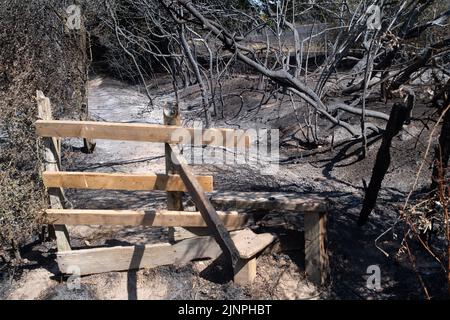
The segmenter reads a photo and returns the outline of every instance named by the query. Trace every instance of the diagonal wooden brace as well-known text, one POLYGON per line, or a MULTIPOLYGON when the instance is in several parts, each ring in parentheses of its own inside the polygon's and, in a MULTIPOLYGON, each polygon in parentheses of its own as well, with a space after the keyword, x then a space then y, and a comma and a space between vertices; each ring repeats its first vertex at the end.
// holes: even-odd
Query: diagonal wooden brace
POLYGON ((170 144, 171 153, 173 164, 178 169, 179 174, 198 209, 218 244, 224 253, 231 261, 233 269, 235 268, 240 258, 240 254, 223 223, 220 219, 216 211, 209 200, 206 196, 204 191, 192 173, 186 161, 180 153, 179 148, 177 145, 170 144))

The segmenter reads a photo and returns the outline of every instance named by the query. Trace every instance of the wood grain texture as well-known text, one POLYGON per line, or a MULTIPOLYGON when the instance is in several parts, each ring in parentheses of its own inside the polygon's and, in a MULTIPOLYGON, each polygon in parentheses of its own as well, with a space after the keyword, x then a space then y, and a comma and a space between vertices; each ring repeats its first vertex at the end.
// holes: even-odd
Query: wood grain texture
POLYGON ((329 270, 329 265, 327 247, 326 214, 318 212, 305 215, 304 223, 305 233, 305 265, 307 277, 310 281, 319 286, 325 283, 328 278, 329 270))
POLYGON ((192 144, 197 143, 196 135, 200 135, 202 145, 222 146, 229 147, 248 148, 251 143, 249 135, 241 135, 238 130, 230 129, 215 128, 203 129, 185 128, 178 126, 156 124, 134 123, 123 123, 84 121, 54 120, 38 120, 35 124, 37 134, 42 137, 75 137, 91 139, 100 139, 149 142, 173 143, 192 144))
POLYGON ((243 286, 249 285, 253 282, 256 277, 257 273, 257 259, 255 256, 254 258, 248 259, 242 259, 240 260, 235 268, 234 273, 234 283, 238 285, 243 286))
MULTIPOLYGON (((185 240, 172 245, 168 244, 141 245, 139 246, 123 246, 104 248, 83 249, 57 253, 57 259, 59 268, 62 273, 66 273, 73 272, 75 266, 80 275, 84 275, 114 271, 132 270, 142 268, 152 268, 157 266, 174 264, 178 266, 183 266, 195 259, 209 258, 216 259, 222 254, 222 250, 213 237, 199 237, 185 240)), ((243 231, 236 231, 230 233, 232 239, 237 241, 243 231)))
POLYGON ((67 252, 57 252, 57 260, 59 268, 62 273, 69 273, 75 265, 82 275, 93 274, 114 271, 130 270, 144 268, 151 268, 159 266, 175 264, 179 266, 185 265, 194 259, 207 258, 217 258, 221 253, 220 249, 212 238, 208 237, 202 239, 189 239, 178 243, 174 245, 166 244, 143 245, 133 246, 122 246, 107 248, 99 248, 75 250, 67 252))
POLYGON ((240 258, 243 259, 249 259, 253 257, 258 253, 264 249, 275 240, 275 236, 269 233, 257 234, 248 229, 237 231, 233 237, 233 241, 235 245, 238 249, 240 258))
POLYGON ((220 191, 212 195, 210 199, 212 203, 223 210, 228 210, 228 208, 233 208, 233 210, 263 210, 271 211, 275 210, 284 211, 293 211, 301 213, 316 212, 326 212, 328 205, 325 199, 313 195, 292 193, 270 192, 226 192, 220 191))
MULTIPOLYGON (((181 118, 179 113, 179 109, 177 104, 170 104, 166 102, 163 108, 163 117, 164 125, 177 126, 181 126, 181 118)), ((178 192, 167 190, 167 209, 169 210, 184 211, 183 202, 183 192, 178 192)), ((166 174, 178 174, 178 172, 174 165, 172 160, 171 153, 170 144, 165 143, 165 166, 166 174)), ((174 237, 175 231, 173 228, 169 228, 169 236, 171 241, 175 241, 174 237)))
MULTIPOLYGON (((73 172, 54 172, 46 171, 42 173, 45 187, 56 187, 82 189, 98 189, 119 190, 142 191, 154 190, 173 191, 185 191, 187 190, 180 176, 176 175, 159 174, 149 173, 142 174, 136 173, 131 174, 127 173, 117 173, 73 172)), ((202 187, 207 192, 213 192, 213 176, 197 176, 196 178, 202 187)))
MULTIPOLYGON (((174 242, 180 241, 186 239, 202 236, 212 236, 212 232, 206 227, 173 227, 169 229, 169 234, 171 241, 176 241, 174 242)), ((244 228, 248 223, 239 227, 234 227, 229 225, 225 223, 225 226, 228 231, 233 231, 244 228)))
MULTIPOLYGON (((42 138, 44 149, 43 161, 44 163, 44 170, 51 172, 58 172, 61 166, 61 160, 60 151, 61 149, 60 140, 53 137, 42 138)), ((56 237, 57 247, 58 251, 67 251, 71 250, 69 233, 64 224, 56 224, 54 227, 56 237)), ((48 120, 52 119, 52 114, 50 100, 42 93, 44 92, 38 90, 36 93, 37 94, 36 99, 38 107, 38 119, 48 120)), ((50 208, 60 209, 64 208, 65 198, 63 189, 59 188, 48 188, 49 202, 50 208)))
POLYGON ((210 202, 201 186, 194 177, 186 161, 180 153, 178 146, 174 145, 170 145, 170 147, 173 159, 174 165, 177 169, 187 189, 197 208, 201 213, 209 229, 226 256, 230 261, 233 268, 235 267, 237 262, 239 259, 239 253, 227 230, 220 219, 216 211, 210 202))
MULTIPOLYGON (((82 209, 48 209, 46 212, 46 218, 49 223, 57 224, 76 225, 113 225, 136 226, 180 227, 184 226, 189 227, 205 227, 207 226, 200 212, 176 211, 161 210, 152 212, 129 210, 104 210, 82 209)), ((247 215, 234 212, 218 212, 219 219, 229 228, 234 228, 236 229, 244 227, 248 219, 247 215)))

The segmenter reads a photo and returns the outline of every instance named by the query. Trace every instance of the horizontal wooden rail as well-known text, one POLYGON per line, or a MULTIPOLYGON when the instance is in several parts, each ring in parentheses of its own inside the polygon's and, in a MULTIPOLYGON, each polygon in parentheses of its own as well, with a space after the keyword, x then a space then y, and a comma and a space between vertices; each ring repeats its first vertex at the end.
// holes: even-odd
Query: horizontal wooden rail
MULTIPOLYGON (((124 210, 108 210, 74 209, 46 209, 47 222, 51 224, 80 225, 113 225, 136 226, 178 227, 205 227, 207 226, 200 212, 176 211, 170 211, 164 210, 148 212, 144 211, 124 210)), ((232 212, 218 212, 219 217, 227 229, 236 229, 244 227, 248 219, 247 215, 231 211, 232 212)))
POLYGON ((232 147, 248 148, 251 144, 249 135, 244 134, 244 130, 224 129, 219 129, 215 128, 203 129, 185 128, 178 126, 173 126, 156 124, 134 123, 123 123, 80 121, 56 120, 39 120, 35 122, 37 134, 42 137, 77 137, 91 139, 101 139, 150 142, 173 143, 177 143, 197 145, 206 145, 232 147))
MULTIPOLYGON (((48 188, 55 188, 94 189, 121 190, 140 191, 152 190, 173 191, 188 191, 179 175, 172 175, 148 173, 144 174, 114 173, 78 172, 51 172, 45 171, 43 174, 44 185, 48 188)), ((206 192, 213 192, 213 176, 197 176, 196 178, 199 183, 206 192)))

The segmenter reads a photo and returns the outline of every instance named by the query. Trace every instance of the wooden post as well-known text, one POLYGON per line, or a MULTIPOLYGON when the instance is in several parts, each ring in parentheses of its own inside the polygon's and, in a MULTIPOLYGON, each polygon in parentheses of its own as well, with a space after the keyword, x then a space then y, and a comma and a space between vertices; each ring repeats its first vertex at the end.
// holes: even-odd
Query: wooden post
MULTIPOLYGON (((96 144, 95 140, 88 138, 83 138, 83 145, 82 152, 87 154, 91 154, 94 152, 96 145, 96 144)), ((81 119, 82 121, 86 121, 89 120, 89 115, 87 102, 82 104, 81 109, 82 110, 81 119)))
POLYGON ((311 212, 309 213, 305 213, 304 217, 305 239, 305 260, 307 277, 310 281, 319 286, 325 283, 328 277, 329 267, 327 248, 326 217, 326 212, 311 212))
MULTIPOLYGON (((172 125, 181 126, 181 118, 179 114, 179 110, 178 105, 170 103, 166 103, 163 107, 164 125, 172 125)), ((182 200, 183 192, 173 192, 167 191, 167 210, 183 211, 183 205, 182 200)), ((166 174, 179 174, 173 163, 171 155, 171 149, 169 144, 165 142, 165 154, 166 170, 166 174)), ((175 237, 176 229, 183 229, 178 227, 170 227, 169 230, 169 236, 171 241, 175 241, 175 237)))
POLYGON ((234 282, 238 285, 244 286, 252 283, 256 277, 257 259, 258 258, 254 257, 250 259, 240 259, 237 264, 234 270, 234 282))
MULTIPOLYGON (((60 167, 60 139, 52 138, 42 138, 44 149, 44 163, 46 171, 59 171, 60 167)), ((65 225, 54 225, 58 251, 71 251, 69 235, 65 225)), ((49 98, 45 97, 42 91, 37 90, 38 117, 43 120, 51 120, 52 118, 51 107, 49 98)), ((63 209, 65 201, 63 190, 60 188, 48 188, 50 207, 54 209, 63 209)))

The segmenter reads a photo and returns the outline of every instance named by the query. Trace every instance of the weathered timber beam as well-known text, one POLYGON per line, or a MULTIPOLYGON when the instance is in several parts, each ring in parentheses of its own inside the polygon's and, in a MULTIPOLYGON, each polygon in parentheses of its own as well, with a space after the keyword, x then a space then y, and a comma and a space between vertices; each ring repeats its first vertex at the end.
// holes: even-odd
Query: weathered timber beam
POLYGON ((271 211, 275 210, 280 211, 293 211, 301 213, 314 212, 326 212, 328 205, 326 199, 314 195, 293 193, 273 192, 250 192, 216 191, 210 198, 210 200, 214 205, 222 210, 228 210, 228 208, 233 208, 233 210, 244 211, 252 210, 271 211))
MULTIPOLYGON (((142 191, 154 190, 171 191, 185 191, 187 190, 180 176, 178 175, 172 175, 148 173, 132 173, 107 173, 85 172, 53 172, 45 171, 43 174, 44 185, 49 188, 54 187, 81 189, 98 189, 119 190, 142 191)), ((201 186, 207 192, 213 192, 213 176, 197 176, 196 178, 201 186)))
POLYGON ((216 211, 207 197, 204 191, 192 173, 186 161, 180 153, 177 145, 170 145, 171 152, 174 165, 178 170, 181 177, 197 208, 201 213, 208 227, 211 231, 214 237, 226 256, 230 259, 233 269, 234 269, 239 260, 240 256, 238 251, 228 232, 219 217, 216 211))
MULTIPOLYGON (((141 226, 153 226, 172 227, 176 226, 197 227, 205 227, 207 226, 200 212, 176 211, 160 210, 156 211, 130 210, 105 210, 83 209, 46 209, 46 220, 50 223, 54 224, 77 225, 108 225, 141 226)), ((246 214, 241 214, 231 211, 229 212, 219 212, 217 213, 220 220, 227 228, 236 229, 245 227, 248 218, 246 214)))
POLYGON ((246 148, 250 146, 250 136, 245 134, 244 130, 224 129, 211 128, 207 129, 185 128, 179 126, 141 123, 123 123, 84 121, 54 120, 38 120, 35 124, 37 134, 42 137, 57 137, 61 138, 70 137, 77 137, 91 139, 101 139, 131 141, 192 144, 246 148))
MULTIPOLYGON (((222 250, 213 237, 198 237, 179 242, 173 245, 167 244, 159 244, 102 248, 83 249, 57 253, 57 260, 60 271, 67 274, 74 272, 73 266, 77 266, 77 271, 81 275, 85 275, 105 272, 116 271, 130 270, 142 268, 150 268, 164 265, 177 264, 179 267, 185 265, 195 259, 207 258, 216 259, 222 254, 222 250)), ((254 234, 249 229, 231 232, 231 238, 236 241, 237 247, 242 247, 243 259, 251 259, 259 252, 269 245, 275 238, 270 234, 254 234)))
MULTIPOLYGON (((60 141, 54 137, 49 137, 42 139, 44 149, 43 160, 44 170, 57 172, 60 168, 61 151, 60 146, 60 141)), ((43 91, 37 90, 36 95, 36 99, 38 107, 38 118, 43 120, 41 121, 51 121, 52 117, 52 113, 50 99, 44 95, 43 91)), ((54 227, 57 245, 57 249, 60 251, 66 251, 71 250, 70 241, 70 237, 67 228, 62 224, 55 224, 54 227)), ((59 188, 48 188, 49 202, 50 207, 53 208, 62 209, 66 203, 63 189, 59 188)))

